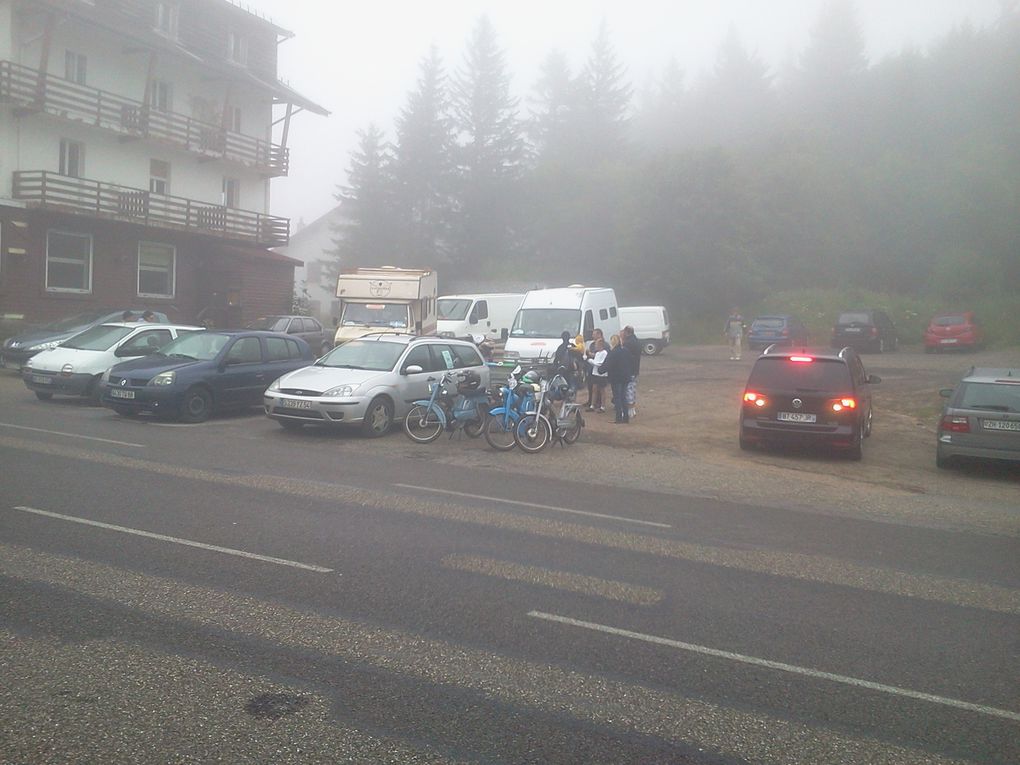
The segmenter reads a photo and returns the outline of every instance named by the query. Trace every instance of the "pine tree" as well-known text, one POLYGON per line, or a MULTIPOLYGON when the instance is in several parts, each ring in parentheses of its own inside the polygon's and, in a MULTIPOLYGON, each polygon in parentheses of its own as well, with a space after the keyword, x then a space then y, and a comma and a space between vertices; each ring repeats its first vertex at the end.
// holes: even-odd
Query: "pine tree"
POLYGON ((577 114, 578 90, 565 57, 560 51, 553 51, 547 57, 540 68, 539 78, 533 89, 531 116, 529 121, 528 132, 532 145, 539 156, 546 154, 554 155, 561 154, 572 142, 571 125, 577 114))
POLYGON ((588 155, 586 159, 608 156, 615 158, 626 146, 629 114, 632 92, 632 88, 625 80, 625 68, 618 60, 610 41, 607 25, 603 20, 587 61, 578 79, 579 107, 579 119, 575 122, 580 132, 580 147, 588 155))

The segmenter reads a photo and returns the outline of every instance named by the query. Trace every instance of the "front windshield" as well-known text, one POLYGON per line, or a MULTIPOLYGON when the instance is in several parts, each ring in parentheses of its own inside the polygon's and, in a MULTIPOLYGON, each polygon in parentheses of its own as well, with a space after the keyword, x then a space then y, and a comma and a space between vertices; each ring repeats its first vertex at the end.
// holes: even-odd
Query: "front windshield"
POLYGON ((565 331, 573 337, 580 333, 581 310, 570 309, 534 308, 536 309, 521 309, 516 316, 510 335, 514 337, 547 338, 560 339, 565 331))
POLYGON ((467 299, 441 299, 437 301, 438 320, 455 320, 459 321, 465 319, 471 304, 471 300, 467 299))
POLYGON ((172 358, 180 358, 192 360, 210 360, 215 358, 230 339, 230 335, 212 332, 191 332, 176 339, 158 350, 160 354, 172 358))
POLYGON ((109 349, 135 329, 135 327, 127 327, 107 325, 98 325, 80 333, 63 343, 62 347, 81 350, 98 351, 105 351, 109 349))
POLYGON ((346 303, 341 322, 341 326, 361 326, 399 328, 408 328, 408 306, 404 304, 374 303, 346 303))
POLYGON ((90 312, 85 312, 58 320, 45 326, 44 329, 51 330, 55 332, 65 331, 93 323, 100 320, 109 313, 105 311, 94 311, 90 312))
POLYGON ((373 340, 353 340, 335 348, 316 362, 316 366, 370 370, 375 371, 391 371, 407 345, 403 343, 373 340))
POLYGON ((271 316, 259 318, 247 324, 246 328, 250 329, 282 332, 287 329, 289 322, 289 317, 271 316))

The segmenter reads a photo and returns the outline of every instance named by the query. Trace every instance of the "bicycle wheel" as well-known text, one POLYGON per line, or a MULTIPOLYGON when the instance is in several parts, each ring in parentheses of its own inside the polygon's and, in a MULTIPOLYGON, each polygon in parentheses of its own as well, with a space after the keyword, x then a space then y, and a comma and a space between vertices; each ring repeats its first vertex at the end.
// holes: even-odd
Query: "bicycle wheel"
POLYGON ((570 426, 561 429, 562 435, 562 440, 567 444, 573 444, 579 439, 583 425, 581 413, 575 410, 570 426))
POLYGON ((514 435, 517 446, 529 453, 536 453, 542 450, 550 442, 552 435, 552 428, 547 418, 543 415, 525 415, 518 424, 514 431, 514 435))
POLYGON ((429 443, 437 439, 443 431, 443 424, 434 408, 424 405, 415 405, 409 411, 404 421, 404 429, 409 438, 418 443, 429 443))
POLYGON ((470 438, 477 438, 482 435, 488 418, 487 402, 485 407, 479 406, 477 410, 478 419, 466 423, 463 427, 464 433, 470 438))
POLYGON ((490 447, 499 451, 511 451, 516 445, 514 431, 516 422, 506 419, 505 415, 489 416, 485 423, 483 433, 486 441, 490 447))

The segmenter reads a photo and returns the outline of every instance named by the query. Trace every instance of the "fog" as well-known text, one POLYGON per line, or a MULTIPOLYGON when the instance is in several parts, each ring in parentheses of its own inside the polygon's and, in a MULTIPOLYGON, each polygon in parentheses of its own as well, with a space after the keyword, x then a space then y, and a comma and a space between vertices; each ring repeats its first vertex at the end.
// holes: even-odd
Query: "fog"
MULTIPOLYGON (((552 50, 562 51, 575 72, 583 63, 603 21, 607 24, 610 40, 639 101, 642 90, 656 81, 671 58, 679 64, 689 88, 715 63, 718 50, 730 30, 777 75, 797 61, 825 0, 580 0, 496 2, 489 0, 401 0, 385 3, 324 2, 320 0, 255 0, 237 3, 293 32, 295 37, 280 44, 280 74, 297 90, 333 112, 327 119, 306 113, 295 117, 288 142, 292 149, 291 176, 273 181, 273 213, 309 222, 332 207, 337 184, 344 183, 349 154, 357 145, 356 131, 373 122, 391 137, 393 120, 415 83, 419 62, 435 44, 449 74, 460 65, 471 28, 482 14, 489 16, 506 57, 514 94, 522 98, 522 114, 527 108, 526 98, 537 77, 540 64, 552 50)), ((988 24, 997 16, 1001 0, 858 0, 854 3, 869 59, 873 62, 907 48, 922 48, 961 23, 988 24)))

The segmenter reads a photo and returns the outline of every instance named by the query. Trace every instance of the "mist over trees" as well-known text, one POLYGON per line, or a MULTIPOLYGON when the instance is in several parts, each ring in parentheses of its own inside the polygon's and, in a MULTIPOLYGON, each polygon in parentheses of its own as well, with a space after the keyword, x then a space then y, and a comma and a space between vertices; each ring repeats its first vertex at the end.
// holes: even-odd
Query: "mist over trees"
POLYGON ((733 30, 720 42, 716 64, 694 81, 673 62, 637 93, 604 24, 577 73, 559 52, 550 52, 525 100, 517 101, 496 30, 484 16, 471 32, 463 59, 448 77, 438 50, 431 50, 393 130, 393 146, 376 127, 364 131, 340 193, 347 219, 336 238, 341 266, 394 264, 437 267, 446 293, 462 286, 486 289, 579 283, 614 285, 624 303, 664 303, 678 314, 720 310, 721 305, 753 303, 777 291, 821 287, 858 288, 898 294, 936 296, 948 306, 990 295, 1012 296, 1020 287, 1020 12, 1006 7, 989 28, 958 27, 924 52, 913 50, 870 63, 851 2, 835 0, 826 6, 796 62, 772 72, 733 30))

